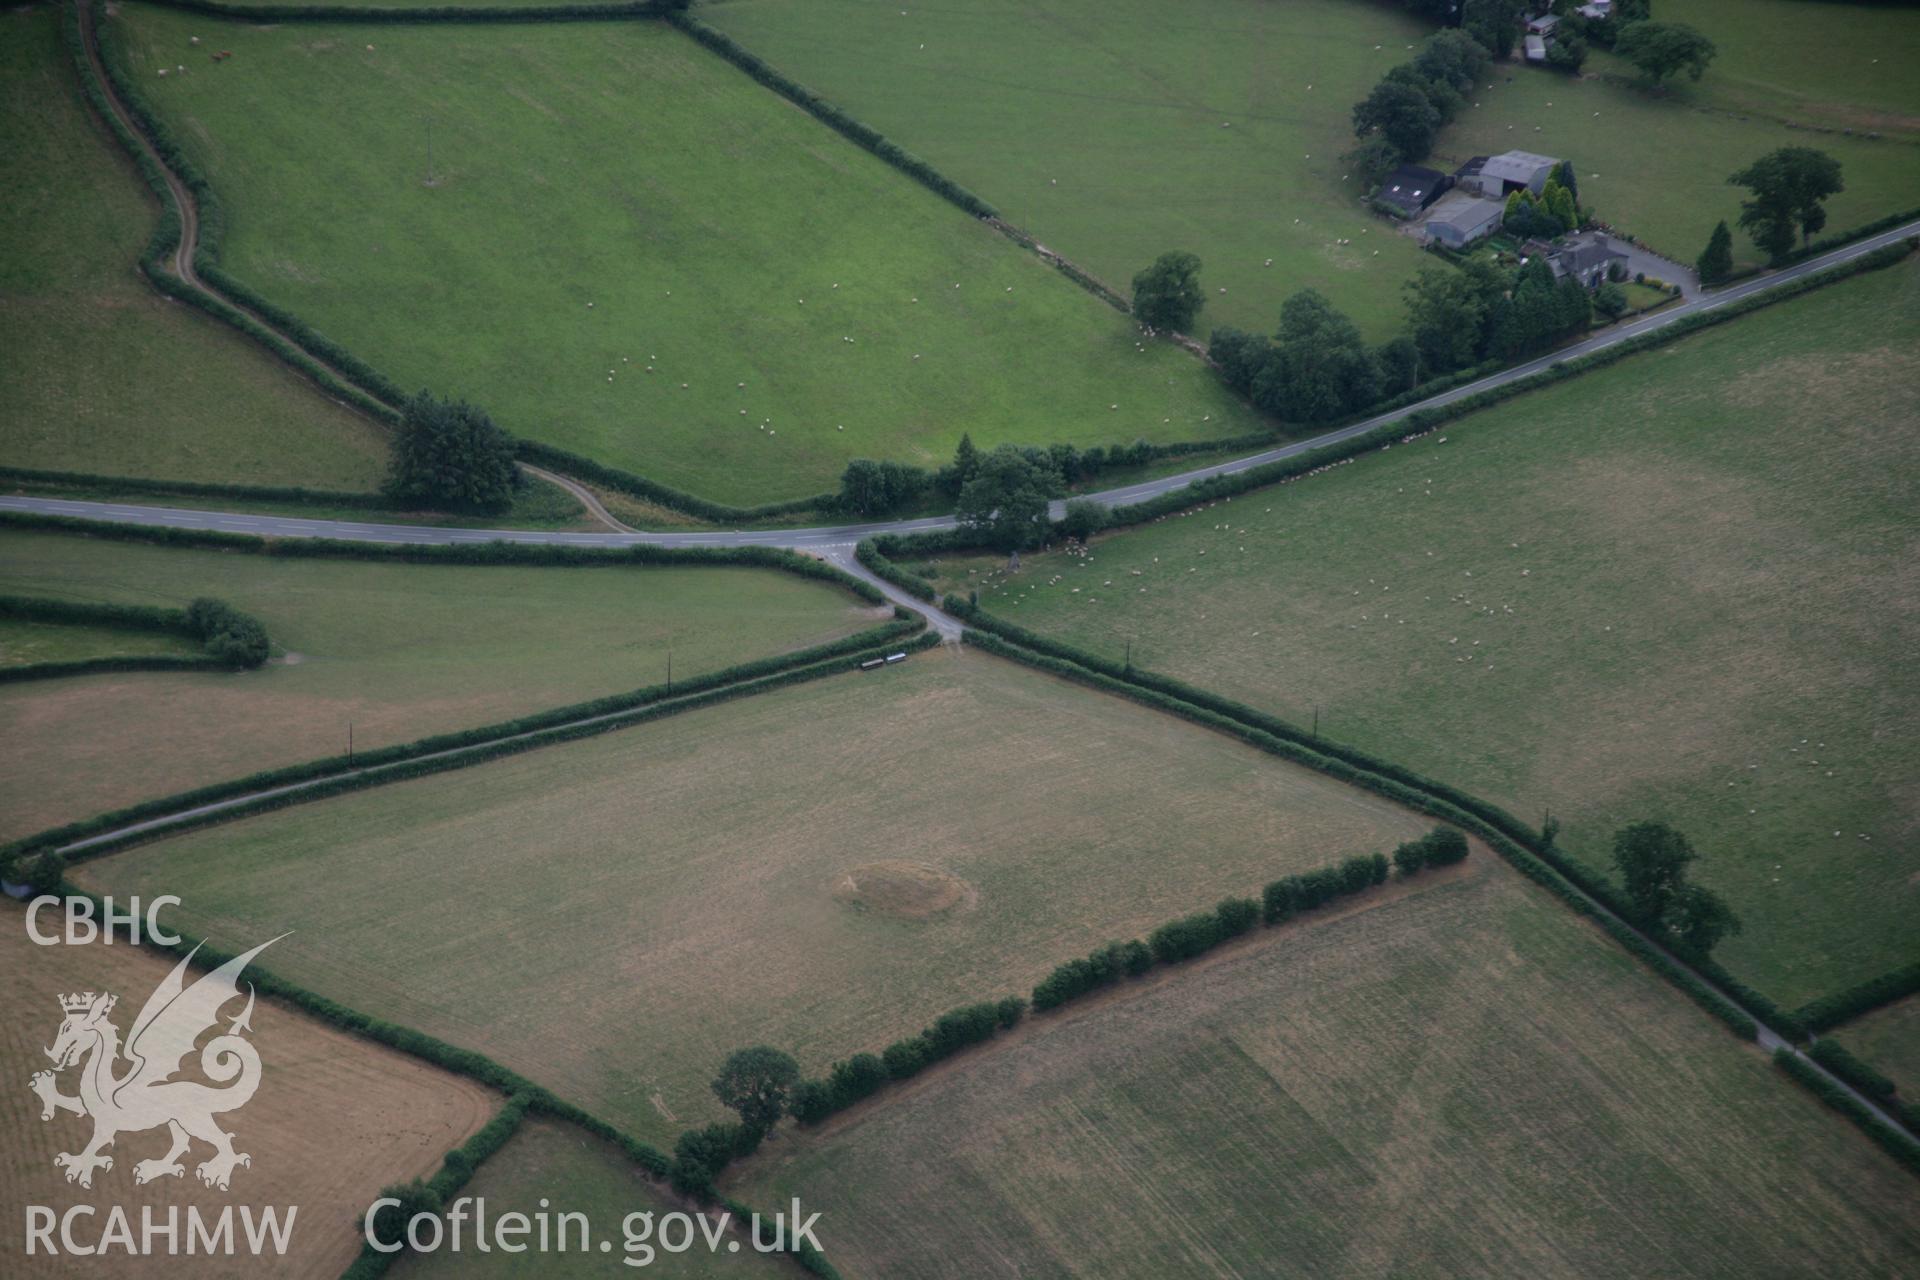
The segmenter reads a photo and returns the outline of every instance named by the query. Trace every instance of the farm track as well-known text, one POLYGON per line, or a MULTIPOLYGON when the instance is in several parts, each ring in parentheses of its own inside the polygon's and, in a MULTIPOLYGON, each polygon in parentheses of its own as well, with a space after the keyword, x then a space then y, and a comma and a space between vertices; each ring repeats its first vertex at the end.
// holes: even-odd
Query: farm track
MULTIPOLYGON (((588 489, 567 477, 537 467, 524 467, 531 474, 562 487, 610 531, 604 534, 502 529, 409 526, 254 515, 49 498, 0 497, 0 509, 118 523, 281 537, 315 537, 389 544, 448 545, 494 542, 612 548, 643 544, 686 547, 776 546, 816 556, 879 588, 890 601, 918 613, 949 642, 958 641, 964 625, 937 608, 906 595, 860 566, 851 551, 859 539, 881 533, 903 534, 956 528, 953 516, 854 525, 768 531, 652 532, 635 530, 614 518, 588 489)), ((1088 496, 1108 506, 1141 502, 1216 476, 1230 475, 1341 443, 1424 410, 1438 408, 1658 330, 1680 319, 1786 285, 1920 233, 1919 219, 1784 269, 1713 293, 1688 297, 1682 304, 1427 399, 1318 436, 1234 460, 1088 496)), ((172 271, 186 286, 238 312, 275 337, 304 352, 308 349, 278 326, 205 283, 194 269, 199 213, 190 189, 165 163, 108 78, 89 5, 79 5, 79 24, 87 60, 111 110, 160 170, 179 215, 181 234, 173 256, 172 271)), ((267 796, 307 789, 339 775, 169 814, 66 846, 69 851, 164 827, 267 796)), ((1785 1047, 1890 1128, 1905 1132, 1878 1104, 1801 1052, 1757 1017, 1757 1046, 1767 1054, 1785 1047)), ((1576 889, 1596 915, 1619 920, 1609 908, 1576 889)), ((1740 1003, 1675 958, 1674 962, 1739 1008, 1740 1003)), ((1052 513, 1058 519, 1065 503, 1056 501, 1052 513)), ((331 363, 313 358, 344 378, 331 363)), ((614 720, 631 713, 592 718, 614 720)))

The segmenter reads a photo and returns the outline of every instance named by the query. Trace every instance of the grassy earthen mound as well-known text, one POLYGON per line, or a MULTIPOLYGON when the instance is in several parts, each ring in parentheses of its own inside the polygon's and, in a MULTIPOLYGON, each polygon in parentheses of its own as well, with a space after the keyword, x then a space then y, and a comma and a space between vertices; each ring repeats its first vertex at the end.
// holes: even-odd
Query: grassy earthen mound
POLYGON ((836 900, 863 910, 903 919, 926 920, 958 907, 970 906, 977 897, 975 889, 961 878, 922 863, 900 860, 883 860, 852 868, 838 876, 833 895, 836 900))

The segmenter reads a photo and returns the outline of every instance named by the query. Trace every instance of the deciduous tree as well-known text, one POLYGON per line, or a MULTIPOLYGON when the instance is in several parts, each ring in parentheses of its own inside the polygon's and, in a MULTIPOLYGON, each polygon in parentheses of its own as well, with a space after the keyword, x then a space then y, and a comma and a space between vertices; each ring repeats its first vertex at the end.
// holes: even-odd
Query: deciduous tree
POLYGON ((747 1129, 762 1133, 768 1131, 784 1112, 790 1091, 800 1078, 799 1066, 790 1055, 769 1046, 756 1046, 734 1052, 728 1057, 710 1087, 723 1104, 737 1112, 747 1129))
POLYGON ((1193 253, 1174 251, 1162 254, 1152 265, 1135 274, 1132 282, 1134 315, 1142 323, 1157 330, 1187 332, 1205 304, 1205 297, 1198 279, 1202 261, 1193 253))
POLYGON ((1808 147, 1788 147, 1771 152, 1729 178, 1729 183, 1749 189, 1753 198, 1743 202, 1739 225, 1750 233, 1756 245, 1777 261, 1791 252, 1796 227, 1804 244, 1826 225, 1825 199, 1844 190, 1840 162, 1825 153, 1808 147))
POLYGON ((1634 65, 1656 84, 1684 70, 1692 80, 1698 81, 1717 52, 1713 42, 1695 28, 1683 23, 1641 21, 1628 24, 1620 30, 1615 45, 1615 51, 1634 65))

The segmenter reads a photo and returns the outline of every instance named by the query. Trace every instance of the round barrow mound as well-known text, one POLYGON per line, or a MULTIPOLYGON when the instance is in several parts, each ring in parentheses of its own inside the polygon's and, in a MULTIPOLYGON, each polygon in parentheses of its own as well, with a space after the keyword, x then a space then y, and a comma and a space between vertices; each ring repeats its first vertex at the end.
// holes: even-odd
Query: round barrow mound
POLYGON ((925 920, 958 907, 971 906, 977 894, 965 880, 925 864, 901 860, 889 860, 860 865, 839 875, 832 895, 838 901, 857 908, 901 919, 925 920))

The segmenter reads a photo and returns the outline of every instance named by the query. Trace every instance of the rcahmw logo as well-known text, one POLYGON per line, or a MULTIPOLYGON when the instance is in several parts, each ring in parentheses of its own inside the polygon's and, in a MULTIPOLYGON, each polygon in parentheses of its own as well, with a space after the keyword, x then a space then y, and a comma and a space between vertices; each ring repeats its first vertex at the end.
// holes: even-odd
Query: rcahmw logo
MULTIPOLYGON (((179 1078, 203 1033, 219 1028, 222 1008, 240 996, 239 975, 276 938, 226 962, 189 985, 185 977, 193 954, 181 960, 153 991, 131 1023, 124 1044, 111 1016, 119 1000, 113 993, 87 991, 60 996, 62 1018, 53 1046, 44 1051, 53 1068, 33 1073, 28 1086, 41 1102, 43 1122, 67 1112, 92 1122, 92 1134, 80 1149, 53 1157, 67 1182, 92 1189, 96 1174, 112 1173, 116 1160, 107 1152, 121 1135, 165 1128, 170 1143, 164 1153, 132 1163, 133 1183, 185 1176, 183 1157, 198 1154, 196 1143, 212 1148, 210 1156, 194 1165, 195 1178, 206 1187, 227 1192, 236 1170, 253 1164, 214 1118, 240 1109, 254 1096, 261 1079, 261 1056, 247 1037, 256 1000, 252 984, 247 984, 245 1007, 196 1054, 200 1079, 179 1078), (61 1076, 73 1070, 74 1094, 61 1092, 61 1076)), ((235 1235, 235 1205, 208 1216, 196 1206, 141 1207, 138 1227, 122 1206, 75 1205, 60 1213, 48 1206, 28 1205, 26 1251, 83 1256, 119 1251, 134 1255, 285 1251, 298 1209, 240 1207, 241 1233, 235 1235)))

